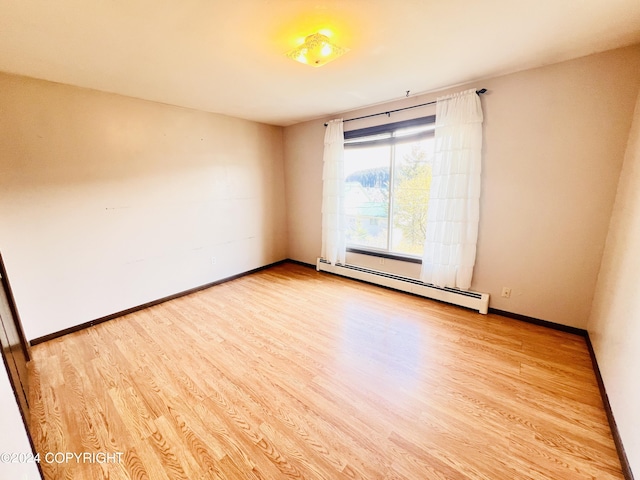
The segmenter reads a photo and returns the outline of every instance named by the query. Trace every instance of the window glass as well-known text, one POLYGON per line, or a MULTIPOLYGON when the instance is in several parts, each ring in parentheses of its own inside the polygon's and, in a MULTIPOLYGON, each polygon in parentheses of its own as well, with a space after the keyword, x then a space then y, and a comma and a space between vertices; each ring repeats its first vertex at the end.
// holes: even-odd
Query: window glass
POLYGON ((391 145, 385 145, 354 149, 345 149, 345 207, 347 226, 346 240, 348 244, 360 247, 370 247, 386 250, 388 246, 389 210, 389 197, 390 161, 391 145))
POLYGON ((421 256, 424 243, 433 154, 433 117, 429 117, 430 121, 422 125, 416 125, 414 120, 410 126, 398 124, 387 132, 367 135, 367 129, 363 129, 361 137, 350 131, 351 138, 345 142, 345 200, 347 227, 347 246, 354 248, 417 257, 421 256))
POLYGON ((430 153, 433 148, 433 139, 411 143, 396 145, 394 185, 393 220, 392 251, 402 253, 421 256, 423 252, 431 178, 432 159, 430 153))

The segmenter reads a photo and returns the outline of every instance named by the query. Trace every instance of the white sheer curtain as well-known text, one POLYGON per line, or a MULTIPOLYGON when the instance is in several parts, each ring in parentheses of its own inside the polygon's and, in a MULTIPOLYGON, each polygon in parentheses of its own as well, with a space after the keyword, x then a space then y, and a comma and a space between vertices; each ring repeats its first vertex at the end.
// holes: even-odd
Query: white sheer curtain
POLYGON ((442 287, 455 287, 466 290, 470 287, 475 261, 478 229, 483 115, 480 100, 474 89, 439 98, 436 107, 435 151, 421 277, 422 281, 442 287))
POLYGON ((325 132, 323 164, 323 191, 322 214, 322 244, 321 257, 333 264, 338 263, 345 264, 346 247, 345 230, 344 197, 344 144, 343 119, 337 119, 329 122, 325 132))

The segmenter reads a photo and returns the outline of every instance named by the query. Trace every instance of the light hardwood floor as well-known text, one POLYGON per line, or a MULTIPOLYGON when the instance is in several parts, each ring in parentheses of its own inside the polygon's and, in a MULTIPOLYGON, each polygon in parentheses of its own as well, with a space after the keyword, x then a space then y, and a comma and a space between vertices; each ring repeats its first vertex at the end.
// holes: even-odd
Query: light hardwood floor
POLYGON ((294 264, 284 264, 33 347, 31 396, 34 443, 42 456, 49 452, 122 453, 120 463, 42 462, 47 480, 142 479, 557 479, 623 479, 584 338, 493 315, 485 315, 325 274, 294 264))

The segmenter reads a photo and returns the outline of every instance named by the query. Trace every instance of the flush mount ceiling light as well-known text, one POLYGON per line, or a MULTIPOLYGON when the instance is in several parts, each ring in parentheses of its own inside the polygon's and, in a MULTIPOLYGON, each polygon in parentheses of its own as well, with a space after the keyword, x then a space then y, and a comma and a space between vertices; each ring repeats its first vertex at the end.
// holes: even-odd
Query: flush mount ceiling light
POLYGON ((347 52, 348 49, 340 47, 332 43, 326 35, 319 33, 315 33, 306 37, 304 43, 286 54, 290 58, 299 62, 316 67, 321 66, 337 58, 347 52))

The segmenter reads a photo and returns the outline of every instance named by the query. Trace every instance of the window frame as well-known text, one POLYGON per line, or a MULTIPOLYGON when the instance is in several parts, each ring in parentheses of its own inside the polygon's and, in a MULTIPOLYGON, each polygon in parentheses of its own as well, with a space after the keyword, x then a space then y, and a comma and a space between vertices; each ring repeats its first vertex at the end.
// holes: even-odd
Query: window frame
MULTIPOLYGON (((399 143, 407 143, 411 141, 435 137, 436 115, 428 116, 374 126, 351 130, 344 132, 344 146, 345 150, 353 148, 381 145, 389 145, 393 146, 399 143), (394 132, 411 127, 429 125, 431 129, 410 135, 399 137, 393 137, 394 132), (349 142, 349 140, 380 135, 390 133, 391 137, 377 139, 367 142, 349 142)), ((413 263, 422 264, 422 260, 419 256, 391 251, 389 248, 383 249, 352 244, 346 244, 346 252, 413 263)), ((388 229, 390 232, 393 216, 393 180, 395 164, 393 150, 390 158, 389 193, 388 220, 388 229)))

